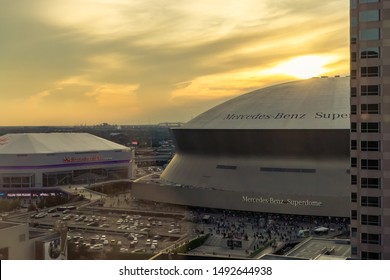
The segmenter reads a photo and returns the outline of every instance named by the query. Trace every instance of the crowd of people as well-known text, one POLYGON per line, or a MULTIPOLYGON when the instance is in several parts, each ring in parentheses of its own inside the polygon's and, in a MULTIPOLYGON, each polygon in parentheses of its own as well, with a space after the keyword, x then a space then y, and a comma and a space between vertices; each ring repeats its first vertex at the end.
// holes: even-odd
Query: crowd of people
POLYGON ((194 221, 199 224, 198 231, 202 231, 205 227, 208 232, 224 239, 229 239, 247 241, 251 246, 250 250, 255 250, 266 244, 275 245, 279 242, 286 243, 293 242, 297 242, 303 239, 307 235, 301 235, 300 232, 307 232, 311 235, 315 235, 315 229, 321 227, 328 228, 327 236, 338 236, 349 237, 349 219, 347 218, 291 215, 264 213, 247 212, 223 210, 215 211, 211 214, 208 209, 196 209, 193 213, 194 221))

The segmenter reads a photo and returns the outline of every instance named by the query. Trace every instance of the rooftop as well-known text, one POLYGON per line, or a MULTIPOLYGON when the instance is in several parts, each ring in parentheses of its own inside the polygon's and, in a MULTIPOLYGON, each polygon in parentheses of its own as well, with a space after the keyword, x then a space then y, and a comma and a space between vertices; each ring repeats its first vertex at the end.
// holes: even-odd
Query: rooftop
POLYGON ((115 143, 88 133, 21 133, 19 134, 7 134, 0 137, 0 154, 45 154, 71 152, 87 152, 89 151, 94 152, 99 151, 118 150, 129 149, 129 148, 115 143))
POLYGON ((0 221, 0 230, 13 227, 20 226, 20 224, 18 223, 10 222, 0 221))
POLYGON ((205 112, 191 120, 182 127, 176 129, 349 129, 350 124, 349 91, 349 77, 335 77, 333 78, 315 78, 285 83, 268 87, 251 92, 232 99, 217 106, 205 112))
POLYGON ((329 259, 333 260, 346 259, 351 256, 351 248, 349 240, 337 239, 331 239, 311 238, 311 237, 299 244, 285 255, 289 257, 294 257, 308 259, 329 259))

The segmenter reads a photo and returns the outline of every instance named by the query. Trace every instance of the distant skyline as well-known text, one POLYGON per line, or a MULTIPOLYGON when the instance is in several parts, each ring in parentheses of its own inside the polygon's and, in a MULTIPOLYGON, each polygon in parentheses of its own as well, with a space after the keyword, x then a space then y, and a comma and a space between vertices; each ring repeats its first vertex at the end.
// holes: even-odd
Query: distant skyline
POLYGON ((0 126, 33 125, 95 125, 103 122, 122 125, 133 124, 149 124, 165 122, 185 122, 213 106, 241 94, 273 84, 319 75, 349 75, 349 1, 275 0, 207 1, 131 0, 0 0, 0 92, 2 108, 0 112, 0 126))

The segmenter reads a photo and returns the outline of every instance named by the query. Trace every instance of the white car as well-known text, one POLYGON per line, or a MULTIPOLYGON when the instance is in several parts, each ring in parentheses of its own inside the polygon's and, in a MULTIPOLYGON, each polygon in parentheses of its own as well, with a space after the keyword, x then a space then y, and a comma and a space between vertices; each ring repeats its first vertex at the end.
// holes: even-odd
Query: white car
POLYGON ((103 244, 94 244, 96 245, 92 245, 90 248, 90 249, 95 250, 102 250, 103 248, 103 244))
POLYGON ((128 251, 128 249, 126 248, 122 248, 124 247, 120 248, 120 253, 127 253, 128 251))

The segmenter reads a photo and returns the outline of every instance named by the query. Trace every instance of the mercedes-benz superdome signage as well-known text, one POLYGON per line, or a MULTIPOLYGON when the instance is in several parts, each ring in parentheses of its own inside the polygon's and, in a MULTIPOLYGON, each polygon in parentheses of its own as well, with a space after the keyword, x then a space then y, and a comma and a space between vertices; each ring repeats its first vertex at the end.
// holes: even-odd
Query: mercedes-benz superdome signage
POLYGON ((279 112, 277 113, 256 113, 252 114, 234 113, 228 113, 222 120, 283 120, 287 119, 291 120, 316 119, 328 120, 337 121, 341 119, 349 119, 351 114, 347 113, 340 112, 334 113, 336 112, 328 113, 323 112, 307 113, 285 113, 279 112))
POLYGON ((297 200, 289 198, 285 199, 278 198, 274 197, 252 197, 244 195, 242 197, 242 201, 246 203, 250 203, 271 204, 277 204, 282 205, 284 204, 293 206, 298 207, 302 206, 303 207, 307 206, 310 207, 319 207, 323 205, 323 202, 319 201, 311 200, 305 199, 307 200, 297 200))

